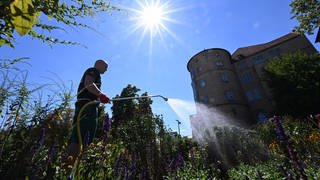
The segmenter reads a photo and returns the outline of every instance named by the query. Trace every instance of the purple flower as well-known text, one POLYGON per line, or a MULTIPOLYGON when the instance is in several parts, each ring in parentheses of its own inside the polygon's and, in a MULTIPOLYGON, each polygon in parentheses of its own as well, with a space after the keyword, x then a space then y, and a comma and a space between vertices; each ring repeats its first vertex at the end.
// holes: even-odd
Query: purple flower
POLYGON ((120 154, 119 158, 116 160, 114 170, 113 176, 114 178, 118 177, 120 168, 121 168, 121 163, 120 165, 123 156, 123 152, 122 154, 120 154))
POLYGON ((109 116, 108 112, 107 114, 106 112, 106 116, 103 127, 103 132, 105 140, 107 140, 109 129, 110 131, 111 126, 111 122, 109 116))
POLYGON ((130 169, 132 173, 132 177, 134 178, 136 173, 136 166, 137 162, 136 153, 134 152, 132 152, 131 157, 131 165, 130 169))
POLYGON ((177 156, 177 164, 176 162, 177 166, 178 167, 182 167, 184 165, 184 161, 183 157, 180 152, 179 152, 177 156))
POLYGON ((288 137, 284 132, 283 126, 282 125, 280 121, 280 117, 278 116, 274 116, 272 120, 272 121, 275 125, 275 132, 280 142, 283 143, 288 141, 288 137))
POLYGON ((292 142, 289 141, 289 137, 284 133, 284 130, 282 125, 280 121, 280 117, 278 116, 274 116, 272 120, 276 127, 275 126, 275 131, 280 142, 285 144, 286 146, 287 151, 290 159, 294 162, 296 168, 299 172, 301 180, 302 179, 307 179, 306 174, 305 176, 304 168, 303 168, 301 163, 292 145, 292 142))

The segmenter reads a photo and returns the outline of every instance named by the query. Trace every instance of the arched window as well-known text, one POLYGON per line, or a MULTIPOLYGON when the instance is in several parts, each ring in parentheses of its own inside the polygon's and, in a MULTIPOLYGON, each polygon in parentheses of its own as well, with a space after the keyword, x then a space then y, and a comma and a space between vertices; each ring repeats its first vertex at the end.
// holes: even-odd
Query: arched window
POLYGON ((228 82, 228 77, 226 73, 221 73, 220 76, 220 80, 223 82, 228 82))
POLYGON ((206 86, 206 84, 205 80, 200 80, 199 83, 200 87, 202 87, 202 88, 206 86))
POLYGON ((234 100, 234 96, 232 91, 228 90, 226 91, 225 92, 225 98, 229 101, 230 101, 234 100))

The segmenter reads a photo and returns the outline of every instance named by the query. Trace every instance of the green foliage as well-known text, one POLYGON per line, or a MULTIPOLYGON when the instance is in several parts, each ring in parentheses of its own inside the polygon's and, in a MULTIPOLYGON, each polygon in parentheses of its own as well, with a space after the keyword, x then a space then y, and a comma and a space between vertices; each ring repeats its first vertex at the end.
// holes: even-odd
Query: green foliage
POLYGON ((276 164, 274 161, 270 161, 270 162, 262 164, 252 165, 240 164, 239 166, 228 171, 229 178, 234 180, 241 179, 260 179, 258 178, 259 176, 263 179, 274 180, 282 179, 282 177, 280 173, 276 164))
POLYGON ((81 174, 81 179, 113 179, 114 170, 114 166, 116 162, 122 153, 124 153, 125 148, 121 145, 123 144, 115 143, 106 143, 106 141, 101 140, 97 140, 89 145, 88 147, 84 149, 84 154, 82 159, 80 168, 81 174))
MULTIPOLYGON (((315 125, 312 118, 304 119, 295 119, 288 117, 284 117, 281 121, 284 128, 285 132, 289 137, 291 142, 293 142, 294 147, 300 158, 302 160, 307 164, 314 162, 320 162, 320 131, 315 125)), ((280 142, 277 138, 274 132, 274 127, 275 128, 274 124, 270 121, 264 123, 260 123, 256 128, 256 133, 257 131, 261 140, 274 152, 285 157, 286 153, 285 147, 282 146, 280 142)))
POLYGON ((222 168, 224 171, 239 164, 239 163, 243 162, 247 164, 251 164, 265 160, 270 156, 264 144, 260 140, 256 132, 236 127, 220 126, 222 127, 214 126, 212 131, 207 133, 205 140, 208 145, 209 158, 211 162, 222 162, 222 168))
POLYGON ((320 56, 317 54, 313 54, 309 55, 298 52, 293 54, 289 54, 273 59, 271 63, 267 65, 266 70, 266 80, 268 84, 272 91, 273 97, 276 103, 277 114, 282 115, 291 115, 295 117, 303 117, 310 114, 314 114, 319 112, 320 102, 320 56))
POLYGON ((319 164, 313 163, 314 164, 310 164, 305 170, 307 177, 309 177, 311 179, 320 179, 320 177, 319 164))
POLYGON ((57 0, 2 0, 0 4, 0 46, 5 45, 12 47, 14 47, 13 42, 15 38, 14 32, 16 31, 21 36, 27 35, 41 40, 50 44, 60 43, 63 44, 78 44, 80 43, 70 41, 60 40, 58 38, 54 38, 50 36, 53 30, 65 29, 53 24, 68 26, 73 28, 80 27, 93 29, 80 21, 86 17, 93 17, 95 14, 103 12, 111 14, 112 11, 119 11, 120 9, 111 5, 110 3, 102 0, 85 1, 81 0, 71 0, 66 2, 57 0), (40 15, 47 17, 51 22, 45 21, 40 15))
POLYGON ((0 71, 3 76, 3 81, 1 85, 1 106, 0 151, 0 177, 7 179, 22 179, 26 176, 37 178, 47 178, 51 179, 55 173, 55 166, 53 164, 57 165, 58 156, 61 152, 65 144, 68 131, 71 125, 70 123, 72 111, 68 106, 70 98, 68 93, 65 94, 59 103, 54 103, 54 99, 49 98, 44 105, 42 98, 37 101, 32 98, 35 92, 39 90, 42 86, 30 90, 27 81, 27 75, 14 67, 15 63, 20 62, 20 60, 9 61, 5 60, 0 71))
MULTIPOLYGON (((5 72, 5 70, 11 69, 9 70, 15 70, 13 69, 17 70, 17 69, 13 67, 13 65, 19 63, 23 62, 25 63, 27 62, 23 61, 30 58, 24 57, 20 58, 14 59, 13 60, 7 59, 0 59, 0 69, 3 76, 5 72)), ((3 83, 7 82, 6 81, 6 79, 4 79, 3 83)), ((5 78, 4 76, 3 78, 5 78)))
MULTIPOLYGON (((244 179, 266 179, 270 180, 289 179, 287 178, 295 179, 299 179, 295 171, 283 169, 284 167, 276 161, 270 161, 261 164, 251 165, 242 164, 234 168, 229 170, 228 173, 229 177, 233 180, 244 179)), ((309 180, 310 179, 319 179, 320 175, 319 168, 319 166, 315 164, 309 164, 305 169, 306 174, 309 180)))
POLYGON ((295 31, 303 33, 308 33, 309 35, 314 33, 314 30, 320 26, 320 4, 318 0, 294 0, 290 3, 291 9, 292 7, 291 13, 293 14, 292 19, 294 18, 297 19, 300 24, 298 24, 300 25, 295 27, 295 31))
MULTIPOLYGON (((27 108, 35 109, 35 111, 27 111, 28 116, 19 110, 19 117, 16 121, 9 119, 5 121, 12 121, 9 128, 5 125, 0 134, 1 142, 1 177, 8 179, 21 179, 26 176, 38 179, 43 178, 51 179, 55 174, 55 169, 59 163, 58 161, 67 140, 68 134, 68 130, 71 126, 72 111, 65 107, 53 107, 51 102, 42 107, 37 103, 34 105, 29 104, 27 108), (16 168, 20 168, 18 173, 16 168)), ((27 103, 25 101, 21 103, 27 103)))
POLYGON ((186 179, 184 180, 192 179, 196 180, 201 179, 201 180, 212 179, 222 179, 221 168, 218 166, 222 165, 220 164, 209 163, 208 158, 208 152, 207 152, 205 147, 203 146, 199 146, 195 145, 197 146, 193 146, 190 150, 187 158, 183 158, 186 160, 183 165, 184 166, 179 167, 176 171, 169 171, 168 176, 167 174, 164 178, 169 180, 178 179, 186 179))
MULTIPOLYGON (((138 175, 142 175, 147 178, 156 179, 160 178, 165 174, 164 170, 168 159, 170 161, 178 156, 178 152, 183 152, 182 154, 186 157, 189 150, 192 146, 186 139, 180 139, 179 137, 175 137, 164 128, 162 117, 152 113, 151 105, 152 101, 150 98, 143 98, 134 100, 114 101, 112 108, 112 127, 111 134, 113 139, 122 143, 127 151, 127 156, 135 156, 137 167, 134 174, 132 172, 129 178, 138 178, 138 175)), ((136 86, 129 85, 123 89, 120 96, 118 95, 114 98, 129 97, 139 97, 137 93, 139 90, 136 86)), ((129 169, 129 164, 126 158, 122 159, 123 165, 125 169, 129 169)), ((119 174, 118 177, 125 177, 125 174, 119 174)), ((148 96, 147 92, 140 95, 143 96, 148 96)))
POLYGON ((190 163, 185 164, 183 167, 179 168, 177 172, 169 175, 165 177, 165 179, 170 180, 177 180, 175 179, 184 180, 201 180, 214 179, 212 180, 219 179, 215 177, 213 178, 211 173, 209 168, 207 170, 205 166, 201 167, 194 167, 194 164, 190 162, 190 163))

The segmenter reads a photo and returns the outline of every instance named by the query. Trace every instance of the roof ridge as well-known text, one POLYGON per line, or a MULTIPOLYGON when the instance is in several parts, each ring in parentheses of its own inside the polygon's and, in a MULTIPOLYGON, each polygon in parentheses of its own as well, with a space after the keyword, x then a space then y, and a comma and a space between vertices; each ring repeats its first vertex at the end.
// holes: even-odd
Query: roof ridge
POLYGON ((291 32, 287 34, 271 41, 265 43, 254 45, 249 46, 241 47, 237 49, 236 50, 232 55, 232 58, 236 58, 239 55, 245 56, 249 56, 263 50, 271 47, 275 45, 283 43, 283 42, 296 37, 300 35, 299 34, 291 32))

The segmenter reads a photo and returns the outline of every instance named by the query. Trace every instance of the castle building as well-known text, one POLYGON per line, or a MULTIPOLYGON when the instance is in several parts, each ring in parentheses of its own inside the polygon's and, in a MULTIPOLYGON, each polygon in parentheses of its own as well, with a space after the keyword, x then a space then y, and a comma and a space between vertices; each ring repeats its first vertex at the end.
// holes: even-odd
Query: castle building
POLYGON ((190 116, 191 126, 195 128, 195 122, 200 120, 198 103, 204 104, 210 109, 214 109, 241 122, 249 125, 257 122, 262 121, 271 116, 275 106, 271 92, 264 80, 263 73, 264 68, 272 58, 285 54, 300 51, 307 53, 316 53, 317 51, 307 38, 303 35, 290 33, 272 41, 262 44, 239 48, 231 55, 227 50, 219 48, 214 48, 203 50, 192 57, 187 64, 187 68, 190 73, 192 82, 191 84, 197 109, 197 113, 190 116))

